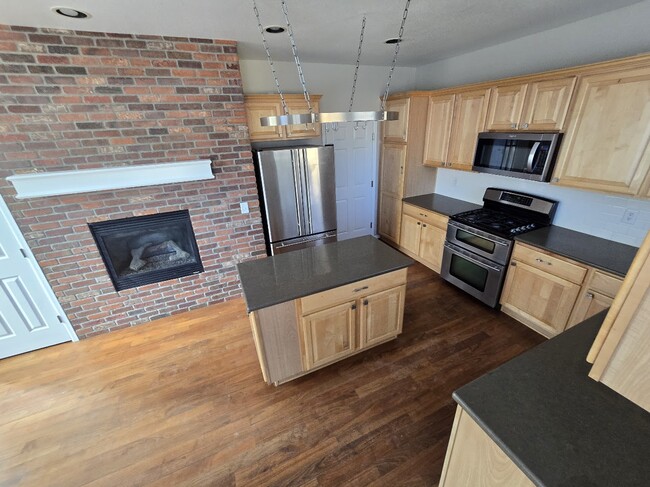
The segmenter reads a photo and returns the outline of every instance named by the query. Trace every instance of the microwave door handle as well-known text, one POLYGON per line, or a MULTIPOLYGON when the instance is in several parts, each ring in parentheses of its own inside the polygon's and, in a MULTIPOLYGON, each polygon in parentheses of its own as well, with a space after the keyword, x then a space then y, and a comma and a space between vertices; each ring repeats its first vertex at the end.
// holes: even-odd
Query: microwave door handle
POLYGON ((527 164, 527 172, 531 173, 533 172, 535 157, 540 146, 540 142, 535 142, 532 147, 528 157, 527 164))

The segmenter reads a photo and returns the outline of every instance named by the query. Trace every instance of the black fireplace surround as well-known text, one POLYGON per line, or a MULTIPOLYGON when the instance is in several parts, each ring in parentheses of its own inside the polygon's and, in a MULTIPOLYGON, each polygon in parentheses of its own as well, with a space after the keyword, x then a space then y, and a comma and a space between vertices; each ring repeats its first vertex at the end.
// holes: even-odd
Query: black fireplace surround
POLYGON ((188 210, 171 212, 113 220, 89 224, 90 230, 94 238, 116 291, 204 272, 188 210))

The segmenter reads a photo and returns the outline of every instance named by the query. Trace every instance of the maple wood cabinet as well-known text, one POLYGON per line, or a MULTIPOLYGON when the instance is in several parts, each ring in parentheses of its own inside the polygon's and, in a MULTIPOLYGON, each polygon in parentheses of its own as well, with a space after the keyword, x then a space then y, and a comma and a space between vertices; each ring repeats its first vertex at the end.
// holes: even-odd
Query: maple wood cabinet
POLYGON ((577 77, 572 76, 564 78, 539 80, 528 83, 507 84, 494 86, 491 90, 486 126, 486 130, 501 131, 523 130, 528 131, 559 131, 563 129, 577 77))
POLYGON ((458 405, 446 454, 439 487, 468 487, 472 486, 491 487, 531 487, 535 485, 465 411, 458 405))
POLYGON ((582 283, 588 271, 586 267, 547 252, 516 242, 513 251, 501 298, 502 311, 547 337, 553 336, 563 331, 566 327, 580 292, 582 283))
POLYGON ((610 306, 622 285, 622 278, 542 249, 534 248, 516 241, 514 247, 501 298, 502 311, 547 337, 553 336, 585 320, 610 306))
POLYGON ((288 381, 394 338, 402 331, 407 270, 401 269, 258 310, 249 314, 254 340, 264 379, 269 384, 279 384, 288 381))
MULTIPOLYGON (((261 125, 259 118, 263 117, 284 115, 284 110, 279 95, 275 94, 262 94, 245 96, 245 105, 249 130, 250 141, 265 141, 299 139, 317 137, 321 136, 321 124, 308 124, 270 127, 261 125)), ((285 94, 284 96, 289 114, 308 113, 307 104, 302 94, 285 94)), ((310 95, 310 102, 314 112, 320 112, 320 95, 310 95)))
POLYGON ((403 252, 439 273, 441 269, 448 217, 408 204, 404 203, 402 217, 400 241, 400 248, 403 252))
POLYGON ((379 276, 300 299, 302 347, 305 360, 304 364, 307 371, 338 360, 364 349, 394 338, 401 332, 402 328, 406 278, 406 269, 379 276))
POLYGON ((464 91, 456 95, 454 106, 454 113, 448 160, 446 167, 454 169, 471 170, 475 153, 478 134, 484 130, 490 89, 478 89, 480 90, 464 91))
POLYGON ((427 126, 425 145, 425 151, 424 164, 428 166, 437 167, 445 167, 448 162, 449 144, 451 135, 455 94, 437 96, 430 96, 428 102, 427 126))
POLYGON ((648 183, 650 168, 650 151, 648 147, 650 136, 650 60, 642 67, 585 75, 579 80, 566 134, 563 140, 552 182, 562 185, 631 195, 648 196, 648 183))
POLYGON ((431 192, 435 184, 435 171, 422 165, 424 154, 425 130, 428 102, 428 96, 411 95, 405 94, 392 97, 387 101, 386 110, 399 112, 399 119, 395 121, 382 122, 383 133, 380 162, 378 225, 378 234, 396 246, 399 242, 400 238, 402 207, 402 198, 431 192))
POLYGON ((600 270, 591 269, 586 279, 567 328, 571 327, 604 310, 610 307, 623 282, 621 278, 609 274, 600 270))

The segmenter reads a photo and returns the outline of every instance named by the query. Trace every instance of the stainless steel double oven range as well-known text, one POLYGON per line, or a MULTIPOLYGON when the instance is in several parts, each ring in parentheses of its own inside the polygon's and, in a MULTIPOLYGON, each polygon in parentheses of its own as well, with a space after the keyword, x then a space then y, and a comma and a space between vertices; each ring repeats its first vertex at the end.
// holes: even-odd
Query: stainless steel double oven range
POLYGON ((492 307, 497 307, 515 236, 551 224, 558 202, 532 195, 495 188, 487 188, 483 198, 484 204, 483 208, 461 213, 450 217, 444 249, 441 275, 444 279, 462 289, 492 307))

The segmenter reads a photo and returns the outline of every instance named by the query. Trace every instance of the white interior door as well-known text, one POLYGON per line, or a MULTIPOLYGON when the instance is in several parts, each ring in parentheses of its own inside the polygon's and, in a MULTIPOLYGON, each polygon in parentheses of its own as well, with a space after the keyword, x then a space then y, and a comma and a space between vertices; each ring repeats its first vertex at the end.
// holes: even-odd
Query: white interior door
POLYGON ((377 122, 369 122, 365 124, 361 123, 356 128, 354 123, 327 124, 325 131, 325 142, 334 145, 335 151, 336 175, 337 231, 339 241, 365 235, 374 235, 376 228, 376 201, 377 163, 377 146, 376 142, 377 122))
POLYGON ((0 359, 37 349, 72 340, 76 341, 77 337, 68 321, 19 229, 12 217, 3 199, 0 196, 0 359))

